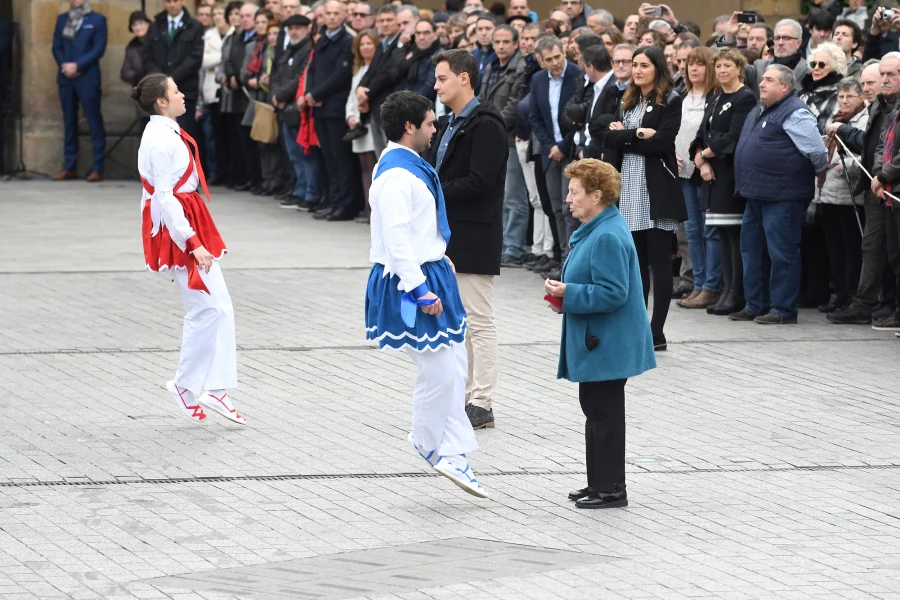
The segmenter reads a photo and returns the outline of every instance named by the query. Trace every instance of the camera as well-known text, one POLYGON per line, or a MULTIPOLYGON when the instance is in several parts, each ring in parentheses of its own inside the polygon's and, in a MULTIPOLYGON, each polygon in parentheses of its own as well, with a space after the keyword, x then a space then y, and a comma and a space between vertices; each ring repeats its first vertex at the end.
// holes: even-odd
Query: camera
POLYGON ((888 21, 894 20, 893 19, 895 15, 895 10, 891 9, 884 9, 882 12, 882 19, 888 21))

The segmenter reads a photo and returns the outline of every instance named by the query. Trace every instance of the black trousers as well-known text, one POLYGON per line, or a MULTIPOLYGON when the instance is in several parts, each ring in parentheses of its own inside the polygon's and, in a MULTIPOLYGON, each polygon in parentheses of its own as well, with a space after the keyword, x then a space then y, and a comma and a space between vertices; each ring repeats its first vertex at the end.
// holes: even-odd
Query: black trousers
POLYGON ((652 228, 647 230, 631 232, 637 251, 642 281, 645 305, 648 304, 651 282, 651 273, 653 280, 654 304, 651 319, 651 330, 655 342, 664 336, 663 332, 669 309, 673 288, 672 259, 672 232, 652 228))
POLYGON ((725 226, 717 227, 720 237, 720 243, 724 291, 733 294, 740 299, 743 299, 743 263, 740 248, 740 242, 741 226, 725 226))
POLYGON ((550 224, 551 232, 553 239, 553 258, 559 262, 561 259, 561 250, 559 233, 556 221, 556 216, 552 208, 549 191, 547 186, 546 173, 543 168, 541 159, 538 156, 533 163, 536 183, 543 212, 548 217, 550 224))
MULTIPOLYGON (((224 162, 219 153, 219 175, 225 184, 234 186, 243 184, 248 181, 248 175, 246 167, 246 162, 242 154, 243 144, 241 140, 243 136, 241 122, 243 113, 222 113, 225 135, 223 140, 226 149, 227 162, 224 162)), ((218 148, 216 152, 222 152, 218 148)))
POLYGON ((816 223, 804 224, 801 234, 801 283, 800 294, 796 303, 802 307, 813 307, 829 303, 831 295, 830 283, 831 267, 828 255, 825 230, 817 219, 816 223))
POLYGON ((261 163, 259 144, 250 137, 252 127, 240 125, 240 138, 242 158, 244 162, 244 167, 246 176, 246 180, 255 186, 260 186, 262 182, 261 163))
POLYGON ((346 126, 343 119, 321 118, 315 118, 314 124, 315 131, 318 138, 328 181, 330 196, 330 204, 334 210, 360 210, 364 205, 361 173, 358 158, 353 154, 351 143, 342 140, 346 132, 346 126))
POLYGON ((177 119, 178 125, 198 143, 198 151, 202 158, 205 153, 205 149, 201 141, 203 139, 202 134, 199 130, 196 119, 197 99, 190 100, 185 99, 186 112, 182 116, 177 119))
POLYGON ((588 486, 601 491, 611 491, 616 484, 625 484, 625 392, 626 378, 616 380, 579 383, 579 400, 586 419, 585 430, 587 478, 588 486))
POLYGON ((865 223, 865 214, 860 206, 858 210, 852 206, 821 204, 822 222, 831 269, 832 280, 836 296, 835 304, 840 307, 848 306, 856 293, 859 285, 862 263, 862 236, 853 210, 857 210, 861 221, 865 223))

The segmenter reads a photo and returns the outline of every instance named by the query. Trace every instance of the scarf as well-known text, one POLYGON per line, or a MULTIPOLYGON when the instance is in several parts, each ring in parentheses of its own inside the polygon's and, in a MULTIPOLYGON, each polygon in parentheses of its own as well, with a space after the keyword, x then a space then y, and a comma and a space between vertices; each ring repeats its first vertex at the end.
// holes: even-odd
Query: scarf
MULTIPOLYGON (((848 123, 859 113, 866 109, 865 104, 861 103, 854 111, 846 113, 839 112, 833 116, 833 122, 842 123, 848 123)), ((830 163, 838 146, 837 140, 832 135, 826 139, 826 148, 828 152, 828 159, 830 163)), ((821 189, 824 185, 828 169, 817 175, 818 188, 821 189)))
POLYGON ((93 11, 90 5, 90 0, 85 0, 84 4, 80 7, 70 9, 68 13, 68 20, 62 33, 62 38, 69 40, 74 40, 79 25, 85 16, 93 11))
POLYGON ((250 75, 255 76, 259 75, 263 68, 263 54, 267 44, 265 36, 257 36, 256 45, 246 66, 247 71, 250 75))
POLYGON ((786 57, 775 57, 773 60, 773 64, 777 64, 786 66, 792 70, 796 68, 797 65, 803 56, 803 52, 801 48, 801 50, 794 54, 786 57))

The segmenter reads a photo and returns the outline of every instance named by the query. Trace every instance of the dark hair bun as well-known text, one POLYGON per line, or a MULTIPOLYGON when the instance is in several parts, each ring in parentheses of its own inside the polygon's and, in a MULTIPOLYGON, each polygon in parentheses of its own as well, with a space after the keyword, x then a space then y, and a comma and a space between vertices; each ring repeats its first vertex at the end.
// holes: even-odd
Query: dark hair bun
POLYGON ((137 104, 140 109, 149 114, 158 114, 157 109, 157 100, 166 98, 167 94, 169 77, 161 73, 154 73, 144 77, 132 91, 131 97, 137 104))

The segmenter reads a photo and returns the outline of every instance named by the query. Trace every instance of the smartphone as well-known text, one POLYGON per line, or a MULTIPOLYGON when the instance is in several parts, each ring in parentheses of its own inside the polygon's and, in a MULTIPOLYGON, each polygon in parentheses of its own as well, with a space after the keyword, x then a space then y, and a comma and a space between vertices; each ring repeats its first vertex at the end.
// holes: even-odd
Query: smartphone
POLYGON ((654 17, 660 17, 660 19, 663 15, 663 10, 661 6, 657 5, 652 7, 651 16, 654 17))
POLYGON ((753 13, 744 13, 742 12, 737 15, 737 19, 738 23, 752 24, 756 23, 757 19, 757 15, 753 13))

